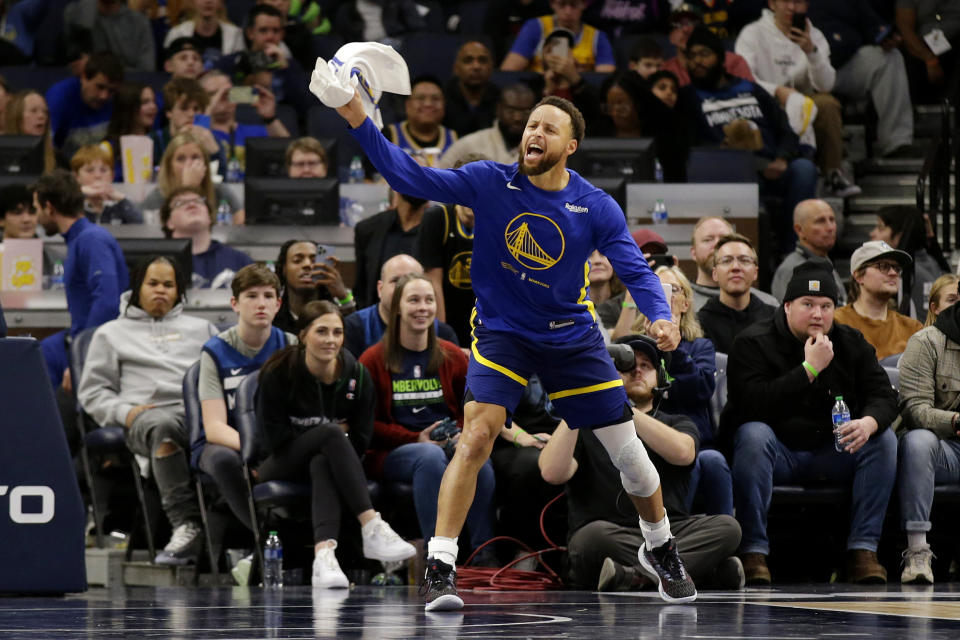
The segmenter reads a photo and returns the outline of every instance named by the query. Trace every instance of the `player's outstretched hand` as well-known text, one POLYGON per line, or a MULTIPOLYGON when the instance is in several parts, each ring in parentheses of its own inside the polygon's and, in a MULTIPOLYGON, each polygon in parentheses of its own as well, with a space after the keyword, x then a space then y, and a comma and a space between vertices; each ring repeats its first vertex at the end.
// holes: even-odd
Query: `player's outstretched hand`
POLYGON ((353 98, 345 105, 336 109, 339 114, 345 119, 352 128, 356 128, 362 125, 367 116, 362 103, 359 93, 355 90, 353 98))
POLYGON ((680 331, 678 325, 666 319, 660 319, 652 323, 650 327, 649 335, 657 341, 658 348, 663 351, 672 351, 676 349, 679 344, 681 337, 680 331))

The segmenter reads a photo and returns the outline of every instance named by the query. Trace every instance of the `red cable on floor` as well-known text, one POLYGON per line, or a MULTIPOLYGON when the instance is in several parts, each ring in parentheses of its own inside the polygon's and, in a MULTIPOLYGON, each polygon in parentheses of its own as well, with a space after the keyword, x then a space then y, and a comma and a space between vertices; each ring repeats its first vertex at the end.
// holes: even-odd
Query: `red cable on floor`
POLYGON ((550 539, 545 530, 544 519, 547 509, 565 494, 561 493, 547 503, 540 514, 540 530, 549 547, 536 552, 518 539, 506 536, 499 536, 486 541, 472 553, 465 564, 457 569, 457 586, 462 589, 497 591, 508 590, 531 591, 563 589, 564 585, 559 575, 544 561, 543 554, 566 551, 566 547, 559 546, 550 539), (500 540, 511 541, 528 553, 513 560, 501 568, 471 567, 469 566, 479 551, 492 543, 500 540), (530 558, 536 558, 545 571, 526 571, 510 568, 530 558))

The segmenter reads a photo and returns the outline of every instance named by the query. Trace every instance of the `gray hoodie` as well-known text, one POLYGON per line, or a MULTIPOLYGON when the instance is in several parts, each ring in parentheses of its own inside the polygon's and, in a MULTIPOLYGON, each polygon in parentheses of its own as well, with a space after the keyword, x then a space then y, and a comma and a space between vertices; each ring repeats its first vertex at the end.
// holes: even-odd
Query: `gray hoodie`
POLYGON ((164 406, 179 414, 183 413, 182 381, 187 369, 199 359, 204 342, 218 333, 216 327, 207 320, 183 314, 183 304, 178 304, 162 318, 155 319, 142 309, 128 304, 131 291, 121 295, 122 316, 101 326, 92 338, 78 390, 78 397, 83 408, 101 426, 123 426, 130 410, 135 406, 153 404, 164 406))

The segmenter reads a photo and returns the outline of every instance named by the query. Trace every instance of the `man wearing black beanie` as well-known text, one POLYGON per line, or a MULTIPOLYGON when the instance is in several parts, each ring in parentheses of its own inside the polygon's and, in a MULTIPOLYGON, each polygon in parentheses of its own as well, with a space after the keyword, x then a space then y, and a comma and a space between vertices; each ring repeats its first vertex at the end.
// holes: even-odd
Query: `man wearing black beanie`
POLYGON ((800 201, 816 197, 817 169, 811 160, 799 157, 799 141, 778 103, 768 92, 756 83, 727 74, 724 68, 724 49, 722 41, 704 25, 698 25, 687 40, 686 61, 692 84, 681 89, 678 106, 685 114, 688 122, 695 123, 695 144, 719 147, 725 140, 724 127, 734 121, 745 120, 754 124, 760 132, 764 146, 754 152, 757 170, 760 175, 762 194, 781 196, 782 206, 775 223, 781 255, 793 250, 796 238, 792 228, 793 210, 800 201))
POLYGON ((814 261, 797 266, 788 285, 783 304, 772 317, 747 328, 735 340, 728 361, 729 400, 721 416, 720 436, 733 450, 732 476, 736 514, 743 532, 740 550, 747 584, 770 584, 771 577, 765 561, 770 549, 766 528, 773 484, 800 483, 816 478, 850 487, 852 495, 850 530, 846 545, 847 555, 846 580, 856 583, 885 583, 887 574, 877 560, 876 551, 896 471, 897 441, 889 426, 897 416, 897 400, 885 370, 877 362, 874 350, 857 330, 832 321, 838 293, 832 273, 814 261), (837 451, 830 412, 837 397, 842 396, 850 410, 851 420, 841 427, 837 451))

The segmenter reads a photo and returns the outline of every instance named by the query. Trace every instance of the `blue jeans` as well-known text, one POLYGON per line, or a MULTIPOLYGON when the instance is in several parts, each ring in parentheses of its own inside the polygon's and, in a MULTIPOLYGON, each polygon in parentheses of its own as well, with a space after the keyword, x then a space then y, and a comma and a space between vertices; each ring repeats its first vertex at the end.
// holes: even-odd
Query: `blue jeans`
POLYGON ((778 195, 781 199, 781 211, 771 215, 772 219, 772 226, 776 232, 778 240, 778 249, 781 254, 788 253, 793 250, 796 240, 796 235, 793 229, 793 213, 796 206, 799 202, 816 197, 818 173, 816 165, 808 158, 797 158, 790 161, 787 169, 781 177, 773 181, 763 180, 761 187, 763 193, 778 195))
POLYGON ((687 510, 691 513, 704 513, 708 515, 734 515, 731 472, 726 460, 719 451, 712 449, 704 449, 698 453, 694 467, 691 472, 687 500, 687 510))
POLYGON ((898 483, 901 513, 904 530, 910 532, 925 532, 931 529, 930 517, 935 484, 960 483, 960 441, 952 440, 942 440, 931 431, 924 429, 915 429, 907 432, 900 441, 899 455, 900 461, 898 483))
MULTIPOLYGON (((389 453, 383 461, 383 477, 389 481, 412 482, 415 508, 422 535, 427 539, 434 535, 439 490, 443 475, 449 462, 443 448, 435 444, 418 442, 400 446, 389 453)), ((472 549, 494 537, 493 522, 491 510, 495 487, 494 471, 491 462, 487 459, 478 475, 476 493, 467 517, 472 549)))
POLYGON ((854 454, 835 451, 832 441, 828 446, 812 451, 796 451, 788 448, 778 440, 769 426, 761 422, 747 422, 740 427, 735 436, 735 450, 732 469, 734 496, 737 517, 742 527, 741 553, 755 553, 769 554, 769 541, 767 537, 767 517, 774 484, 820 480, 836 483, 852 483, 852 513, 847 548, 876 551, 884 517, 896 475, 897 441, 890 428, 871 437, 863 447, 854 454))

